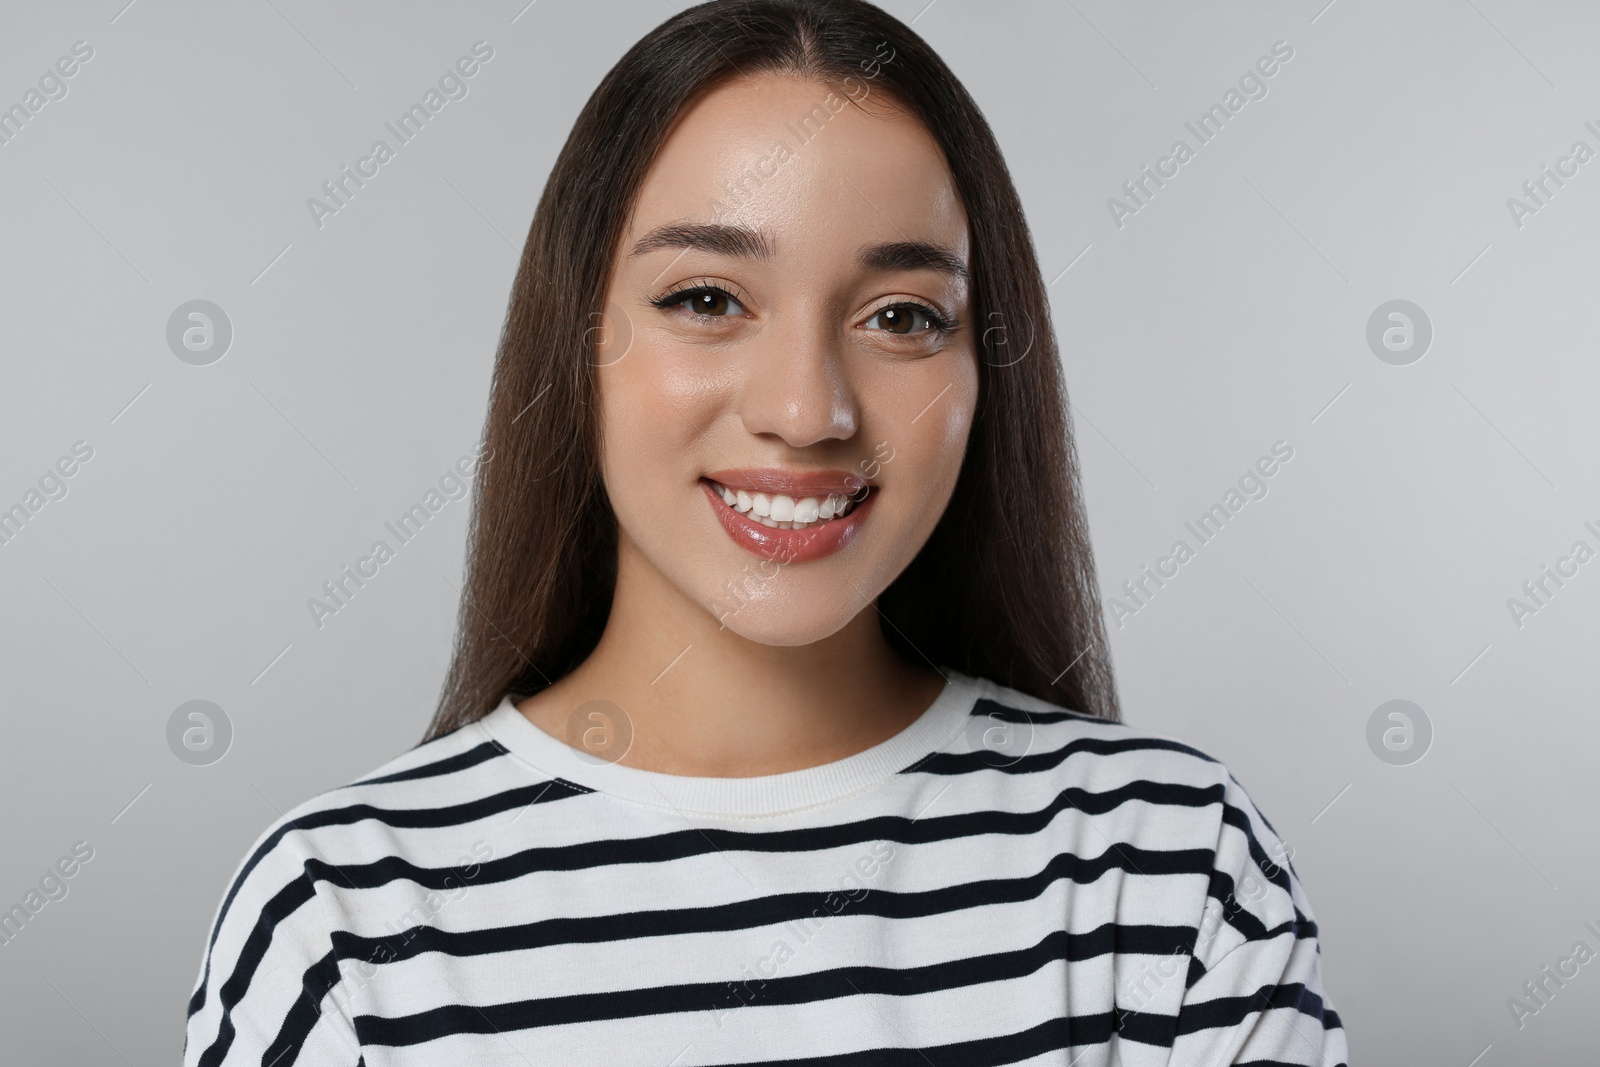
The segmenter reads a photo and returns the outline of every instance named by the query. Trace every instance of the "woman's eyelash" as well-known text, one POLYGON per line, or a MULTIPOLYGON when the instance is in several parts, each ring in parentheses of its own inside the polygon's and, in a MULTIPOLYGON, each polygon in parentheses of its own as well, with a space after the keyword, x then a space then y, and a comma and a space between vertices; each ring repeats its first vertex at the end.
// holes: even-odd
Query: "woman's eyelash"
POLYGON ((704 282, 697 282, 668 293, 649 299, 650 304, 659 309, 668 310, 682 303, 689 298, 705 294, 719 295, 744 307, 744 298, 722 286, 704 282))
POLYGON ((892 309, 910 308, 922 312, 928 319, 936 332, 942 335, 954 332, 960 325, 958 320, 947 318, 930 305, 915 301, 899 301, 877 309, 872 314, 869 319, 892 309))

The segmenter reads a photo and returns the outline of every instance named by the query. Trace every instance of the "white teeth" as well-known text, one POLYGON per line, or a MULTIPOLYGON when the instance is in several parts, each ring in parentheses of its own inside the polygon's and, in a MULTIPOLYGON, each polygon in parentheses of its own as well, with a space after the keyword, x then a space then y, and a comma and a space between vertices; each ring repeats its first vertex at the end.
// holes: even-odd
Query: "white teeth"
POLYGON ((823 498, 805 497, 798 500, 787 495, 733 490, 713 482, 718 494, 729 507, 768 527, 783 529, 806 529, 849 513, 856 501, 844 494, 832 493, 823 498))

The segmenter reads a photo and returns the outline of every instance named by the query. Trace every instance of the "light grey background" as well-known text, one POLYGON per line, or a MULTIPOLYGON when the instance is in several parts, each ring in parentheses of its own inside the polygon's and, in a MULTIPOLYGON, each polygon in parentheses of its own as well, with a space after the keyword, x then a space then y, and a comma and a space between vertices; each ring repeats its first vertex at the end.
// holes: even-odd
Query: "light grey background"
MULTIPOLYGON (((1595 322, 1600 161, 1589 162, 1518 228, 1506 201, 1600 124, 1600 11, 1578 2, 1311 0, 1181 4, 889 0, 964 78, 998 132, 1033 226, 1065 356, 1100 578, 1108 596, 1154 561, 1278 439, 1295 454, 1215 539, 1111 636, 1128 721, 1185 739, 1227 761, 1289 843, 1323 929, 1325 978, 1359 1064, 1556 1064, 1593 1060, 1600 963, 1586 966, 1519 1030, 1506 1001, 1600 925, 1595 706, 1600 562, 1589 562, 1519 628, 1506 602, 1600 523, 1595 322), (1211 142, 1119 229, 1106 201, 1156 158, 1280 39, 1295 54, 1211 142), (1393 298, 1424 308, 1436 335, 1421 361, 1394 367, 1368 349, 1367 317, 1393 298), (1435 734, 1421 762, 1389 766, 1367 746, 1368 716, 1391 698, 1420 705, 1435 734)), ((0 153, 0 507, 10 507, 79 439, 95 454, 0 553, 1 907, 10 908, 80 839, 95 856, 0 954, 6 1060, 34 1064, 173 1063, 213 910, 246 846, 281 810, 366 772, 419 740, 448 662, 468 505, 453 501, 320 631, 305 603, 476 444, 509 284, 542 182, 578 108, 611 62, 674 8, 668 1, 325 5, 306 1, 8 4, 0 22, 0 106, 12 104, 79 39, 95 54, 0 153), (319 230, 305 204, 481 38, 495 50, 469 87, 319 230), (209 367, 180 362, 165 342, 168 315, 192 298, 216 302, 233 322, 231 350, 209 367), (221 762, 191 767, 167 748, 168 716, 194 698, 221 705, 235 733, 221 762)))

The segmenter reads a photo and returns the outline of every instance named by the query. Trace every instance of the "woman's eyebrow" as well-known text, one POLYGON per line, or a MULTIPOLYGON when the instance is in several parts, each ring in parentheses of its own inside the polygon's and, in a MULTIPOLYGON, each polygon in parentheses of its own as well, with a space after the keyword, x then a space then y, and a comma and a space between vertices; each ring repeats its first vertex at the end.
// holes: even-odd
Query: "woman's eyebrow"
POLYGON ((862 249, 858 257, 861 265, 870 270, 887 272, 894 271, 932 270, 950 275, 962 281, 969 280, 969 271, 962 258, 946 246, 923 241, 907 240, 869 246, 862 249))
POLYGON ((740 257, 766 261, 773 257, 773 241, 764 233, 744 226, 710 223, 672 223, 657 228, 638 240, 629 254, 635 256, 666 248, 696 249, 731 257, 740 257))
MULTIPOLYGON (((711 223, 672 223, 654 229, 636 242, 629 255, 636 256, 666 248, 695 249, 725 256, 770 261, 774 254, 774 242, 766 233, 745 226, 711 223)), ((877 272, 928 270, 944 273, 963 281, 968 280, 969 272, 964 260, 948 247, 927 241, 906 240, 867 246, 858 253, 858 261, 864 268, 877 272)))

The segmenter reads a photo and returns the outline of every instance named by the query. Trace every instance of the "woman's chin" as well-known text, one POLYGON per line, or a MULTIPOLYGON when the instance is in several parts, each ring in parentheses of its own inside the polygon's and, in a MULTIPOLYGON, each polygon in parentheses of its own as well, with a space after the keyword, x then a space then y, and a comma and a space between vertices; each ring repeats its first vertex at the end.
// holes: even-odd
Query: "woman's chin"
POLYGON ((766 601, 748 601, 736 606, 729 606, 723 598, 713 598, 710 606, 713 617, 720 621, 722 628, 750 641, 771 646, 790 647, 812 644, 832 636, 850 623, 857 613, 853 609, 860 599, 852 596, 851 603, 836 603, 825 608, 819 604, 815 610, 797 610, 792 602, 781 599, 766 601))

